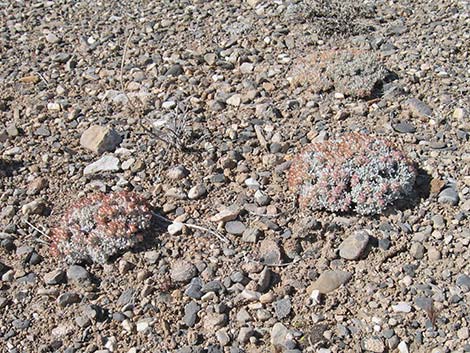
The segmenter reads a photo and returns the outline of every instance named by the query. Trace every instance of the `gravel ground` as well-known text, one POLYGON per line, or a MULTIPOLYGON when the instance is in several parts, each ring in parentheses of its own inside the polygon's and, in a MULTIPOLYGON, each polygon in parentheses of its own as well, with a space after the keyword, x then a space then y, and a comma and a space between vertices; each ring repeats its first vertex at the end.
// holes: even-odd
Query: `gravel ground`
POLYGON ((462 0, 326 1, 302 0, 282 1, 138 1, 0 0, 0 342, 1 352, 177 352, 181 353, 252 352, 470 352, 470 271, 468 246, 470 242, 470 105, 469 101, 470 3, 462 0), (354 131, 391 140, 416 164, 418 171, 413 194, 377 216, 299 209, 286 181, 290 162, 309 142, 318 142, 354 131), (146 199, 156 214, 143 242, 116 255, 103 264, 90 262, 68 263, 50 249, 50 230, 63 225, 61 216, 81 198, 95 191, 107 192, 130 190, 146 199))

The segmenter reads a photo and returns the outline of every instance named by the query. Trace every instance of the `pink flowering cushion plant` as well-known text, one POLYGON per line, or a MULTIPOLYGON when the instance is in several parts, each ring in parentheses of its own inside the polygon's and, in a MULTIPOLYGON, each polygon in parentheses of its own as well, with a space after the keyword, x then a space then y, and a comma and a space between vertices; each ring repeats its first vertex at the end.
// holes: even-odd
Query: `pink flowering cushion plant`
POLYGON ((289 187, 299 195, 299 202, 301 207, 309 207, 313 209, 322 209, 345 212, 352 210, 362 215, 376 214, 380 213, 397 199, 407 195, 412 191, 416 176, 416 170, 403 153, 394 146, 391 142, 359 133, 348 133, 335 140, 310 144, 294 159, 289 172, 289 187))
POLYGON ((152 215, 149 205, 143 198, 132 192, 123 191, 108 194, 98 193, 80 199, 68 209, 62 219, 62 224, 52 230, 52 240, 51 249, 52 253, 63 257, 67 262, 74 263, 86 260, 90 260, 94 262, 103 263, 107 261, 109 257, 116 254, 120 251, 130 248, 142 240, 142 232, 149 228, 152 215))

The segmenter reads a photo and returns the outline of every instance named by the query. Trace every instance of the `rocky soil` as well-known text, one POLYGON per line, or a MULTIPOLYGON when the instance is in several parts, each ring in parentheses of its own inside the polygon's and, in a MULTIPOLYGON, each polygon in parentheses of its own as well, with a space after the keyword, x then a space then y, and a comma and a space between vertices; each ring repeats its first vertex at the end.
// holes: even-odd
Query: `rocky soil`
POLYGON ((0 0, 0 347, 2 352, 210 352, 401 352, 470 352, 470 220, 470 103, 469 99, 470 3, 462 0, 322 1, 309 0, 185 1, 69 1, 0 0), (287 172, 292 159, 305 145, 354 131, 389 139, 407 154, 419 169, 413 195, 374 217, 299 208, 287 185, 287 172), (49 235, 68 207, 94 191, 108 192, 132 190, 148 200, 157 216, 145 241, 102 264, 89 262, 71 264, 50 253, 49 235))

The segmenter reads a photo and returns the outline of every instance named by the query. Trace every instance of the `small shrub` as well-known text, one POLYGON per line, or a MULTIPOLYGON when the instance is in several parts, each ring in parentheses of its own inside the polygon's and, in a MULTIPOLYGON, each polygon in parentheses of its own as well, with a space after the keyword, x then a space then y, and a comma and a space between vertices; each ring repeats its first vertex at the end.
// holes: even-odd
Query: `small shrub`
POLYGON ((51 250, 54 254, 63 256, 67 262, 74 263, 86 260, 90 260, 94 262, 103 263, 107 261, 109 257, 123 250, 131 247, 142 240, 142 232, 149 227, 152 216, 149 206, 145 200, 134 193, 124 191, 107 194, 97 193, 79 200, 68 209, 62 219, 62 225, 52 230, 52 239, 51 250))
POLYGON ((336 140, 310 144, 300 155, 294 159, 289 172, 289 185, 291 189, 298 193, 300 206, 315 209, 325 209, 331 211, 354 211, 364 215, 381 213, 385 208, 396 200, 410 193, 415 182, 416 172, 414 167, 400 150, 396 149, 391 142, 357 133, 349 133, 336 140))
POLYGON ((330 50, 316 51, 308 55, 298 58, 295 62, 289 74, 289 80, 293 86, 307 86, 315 92, 322 92, 329 91, 333 89, 347 95, 362 98, 370 97, 376 88, 378 88, 387 75, 387 71, 372 52, 368 51, 351 49, 344 49, 340 50, 330 50))

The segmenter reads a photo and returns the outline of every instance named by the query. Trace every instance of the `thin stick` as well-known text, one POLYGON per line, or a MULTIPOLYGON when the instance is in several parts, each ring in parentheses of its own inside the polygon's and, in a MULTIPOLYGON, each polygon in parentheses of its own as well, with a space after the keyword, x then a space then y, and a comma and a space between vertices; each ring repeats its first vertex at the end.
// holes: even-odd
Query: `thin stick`
POLYGON ((290 262, 284 263, 280 263, 270 264, 256 260, 252 259, 246 258, 245 259, 246 262, 250 262, 262 265, 268 267, 286 267, 294 264, 298 262, 303 258, 299 257, 296 257, 290 262))
POLYGON ((49 86, 48 82, 42 74, 38 71, 36 72, 38 75, 43 81, 46 85, 46 87, 50 87, 49 86))
POLYGON ((41 234, 49 240, 51 240, 51 238, 44 232, 38 228, 36 227, 28 221, 27 220, 23 220, 24 224, 25 223, 35 230, 41 234))
MULTIPOLYGON (((227 244, 231 244, 229 240, 218 233, 210 229, 200 226, 197 225, 180 222, 178 222, 185 226, 189 228, 205 231, 215 236, 221 241, 227 244)), ((158 218, 166 222, 173 223, 175 223, 173 221, 169 219, 154 212, 152 212, 153 215, 158 218)))
POLYGON ((123 56, 122 57, 120 71, 120 75, 121 91, 124 92, 123 73, 124 66, 127 54, 127 50, 129 45, 129 43, 133 35, 134 31, 134 29, 132 29, 126 41, 124 48, 123 56))

